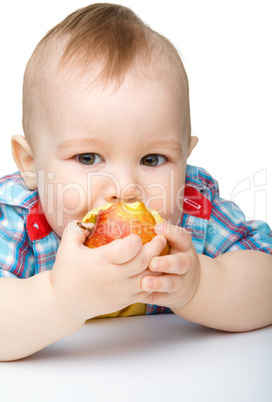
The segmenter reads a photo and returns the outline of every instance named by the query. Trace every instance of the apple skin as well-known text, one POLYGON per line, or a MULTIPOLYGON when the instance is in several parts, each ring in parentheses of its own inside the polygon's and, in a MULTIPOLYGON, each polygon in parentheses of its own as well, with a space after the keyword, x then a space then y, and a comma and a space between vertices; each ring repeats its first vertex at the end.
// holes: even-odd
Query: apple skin
MULTIPOLYGON (((118 201, 113 204, 107 204, 101 208, 94 209, 87 214, 83 219, 83 223, 94 223, 95 225, 90 235, 85 242, 85 245, 90 248, 96 248, 107 244, 117 239, 121 239, 132 233, 139 235, 143 244, 149 243, 156 234, 154 228, 158 222, 163 222, 163 220, 155 210, 149 210, 142 201, 129 204, 119 201, 118 201)), ((169 254, 169 245, 168 242, 160 255, 164 255, 169 254)))

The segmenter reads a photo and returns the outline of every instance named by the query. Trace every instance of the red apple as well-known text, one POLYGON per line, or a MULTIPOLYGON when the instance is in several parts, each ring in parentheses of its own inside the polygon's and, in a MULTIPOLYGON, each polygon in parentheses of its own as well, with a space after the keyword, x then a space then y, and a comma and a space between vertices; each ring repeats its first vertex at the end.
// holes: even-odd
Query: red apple
MULTIPOLYGON (((113 204, 107 204, 103 207, 94 209, 87 214, 83 219, 83 223, 94 223, 95 225, 90 235, 84 244, 90 248, 96 248, 109 243, 114 240, 126 237, 131 233, 134 233, 140 236, 143 244, 149 242, 156 234, 154 228, 157 223, 162 223, 163 221, 159 214, 154 210, 149 210, 142 201, 128 204, 121 201, 118 201, 113 204)), ((167 244, 160 255, 165 255, 169 253, 169 245, 167 244)))

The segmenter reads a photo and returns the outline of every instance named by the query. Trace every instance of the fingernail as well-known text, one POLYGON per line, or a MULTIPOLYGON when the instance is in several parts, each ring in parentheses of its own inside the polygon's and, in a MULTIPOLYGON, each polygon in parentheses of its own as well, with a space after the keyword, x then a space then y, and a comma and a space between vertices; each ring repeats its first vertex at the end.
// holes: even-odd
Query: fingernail
POLYGON ((160 236, 160 240, 162 243, 164 248, 166 245, 166 240, 164 236, 160 236))

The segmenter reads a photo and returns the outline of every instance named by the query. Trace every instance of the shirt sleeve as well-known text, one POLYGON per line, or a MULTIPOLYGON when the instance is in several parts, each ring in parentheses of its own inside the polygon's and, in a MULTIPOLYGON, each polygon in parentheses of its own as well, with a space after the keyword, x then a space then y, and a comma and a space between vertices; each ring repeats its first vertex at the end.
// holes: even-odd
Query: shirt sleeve
POLYGON ((25 228, 25 221, 22 213, 18 213, 21 208, 4 204, 0 204, 0 277, 4 277, 23 278, 32 276, 33 264, 34 257, 25 228))
POLYGON ((272 255, 272 232, 269 226, 264 222, 256 220, 247 221, 241 209, 234 203, 220 198, 217 183, 215 182, 216 189, 212 203, 212 210, 210 219, 208 224, 204 252, 204 254, 215 257, 226 252, 238 250, 255 250, 264 252, 272 255))

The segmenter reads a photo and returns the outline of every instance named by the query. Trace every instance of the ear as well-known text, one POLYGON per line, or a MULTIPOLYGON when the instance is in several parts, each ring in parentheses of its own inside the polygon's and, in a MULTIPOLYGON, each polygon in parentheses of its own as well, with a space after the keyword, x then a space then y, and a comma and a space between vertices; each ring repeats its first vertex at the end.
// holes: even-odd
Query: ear
POLYGON ((19 170, 24 181, 26 186, 31 190, 35 190, 37 187, 37 178, 33 155, 33 151, 24 136, 18 135, 14 135, 12 138, 12 152, 14 160, 19 170))
POLYGON ((198 142, 198 137, 194 136, 191 136, 190 139, 189 144, 188 153, 187 157, 189 157, 193 149, 194 149, 198 142))

